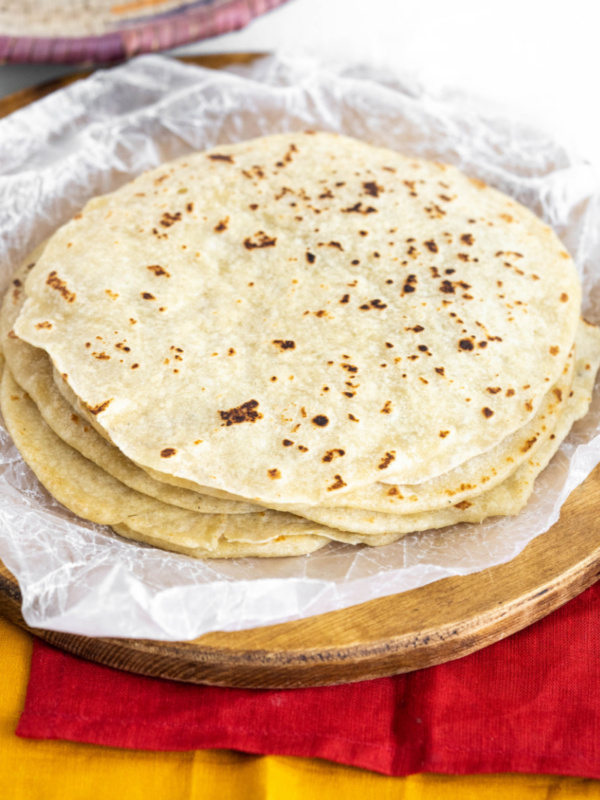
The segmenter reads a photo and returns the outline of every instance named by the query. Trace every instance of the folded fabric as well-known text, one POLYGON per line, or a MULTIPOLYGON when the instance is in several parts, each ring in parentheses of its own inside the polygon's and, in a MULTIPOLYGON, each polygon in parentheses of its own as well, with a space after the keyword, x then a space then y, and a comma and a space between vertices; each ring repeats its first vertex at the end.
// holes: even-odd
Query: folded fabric
POLYGON ((292 690, 243 690, 190 685, 137 676, 84 661, 36 641, 26 701, 16 734, 23 737, 61 739, 137 749, 172 750, 228 748, 254 753, 317 757, 393 775, 427 772, 462 774, 509 772, 556 774, 600 778, 600 698, 597 690, 600 655, 600 584, 595 585, 553 614, 509 638, 460 660, 405 675, 342 686, 292 690))

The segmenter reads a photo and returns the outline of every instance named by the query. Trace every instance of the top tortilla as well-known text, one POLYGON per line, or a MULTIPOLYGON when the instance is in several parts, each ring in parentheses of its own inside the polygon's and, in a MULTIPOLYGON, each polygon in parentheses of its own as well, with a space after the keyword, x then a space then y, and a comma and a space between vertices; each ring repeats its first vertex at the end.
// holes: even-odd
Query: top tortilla
POLYGON ((289 134, 261 139, 190 156, 145 174, 113 194, 92 200, 78 217, 55 233, 26 282, 27 301, 14 329, 21 338, 47 351, 70 389, 87 406, 90 420, 130 459, 159 473, 267 503, 326 504, 330 496, 383 480, 413 484, 424 482, 486 451, 527 423, 560 375, 574 340, 580 305, 580 288, 573 262, 551 230, 519 204, 450 167, 419 161, 332 134, 289 134))

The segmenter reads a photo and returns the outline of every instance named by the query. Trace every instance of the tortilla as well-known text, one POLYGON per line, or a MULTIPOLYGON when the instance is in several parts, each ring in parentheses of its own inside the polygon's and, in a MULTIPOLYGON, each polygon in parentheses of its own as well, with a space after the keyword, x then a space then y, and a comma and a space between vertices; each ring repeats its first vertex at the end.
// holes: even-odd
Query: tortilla
MULTIPOLYGON (((376 484, 329 498, 327 507, 357 508, 388 513, 412 513, 454 505, 500 483, 527 458, 533 456, 544 440, 544 435, 551 433, 570 389, 573 370, 573 358, 569 357, 559 380, 546 396, 537 415, 526 425, 491 450, 443 475, 416 486, 376 484)), ((168 503, 206 513, 249 513, 257 510, 252 505, 208 496, 189 489, 173 486, 151 477, 127 458, 80 417, 58 391, 52 377, 52 366, 46 353, 17 338, 6 335, 3 341, 4 352, 13 377, 29 393, 47 423, 57 435, 81 453, 130 487, 168 503)), ((2 311, 0 329, 9 330, 25 299, 22 291, 19 296, 8 295, 2 311)), ((302 515, 303 506, 290 505, 277 508, 302 515)), ((16 275, 23 275, 24 265, 16 275)))
POLYGON ((19 337, 46 351, 93 423, 129 458, 146 469, 201 490, 206 487, 268 505, 288 503, 322 506, 332 497, 383 481, 418 485, 492 449, 533 419, 549 390, 560 377, 574 341, 581 293, 573 262, 551 230, 519 204, 449 167, 413 160, 342 137, 300 134, 270 137, 191 156, 144 175, 113 194, 91 201, 80 216, 55 233, 26 282, 28 300, 14 327, 19 337))
POLYGON ((171 550, 201 557, 232 557, 236 555, 286 555, 312 551, 330 539, 354 544, 365 543, 377 546, 389 543, 411 532, 448 526, 463 521, 479 522, 490 516, 516 514, 530 497, 535 479, 546 465, 576 420, 585 414, 589 406, 595 376, 600 360, 600 330, 582 321, 579 332, 575 379, 572 390, 554 432, 550 434, 535 456, 530 458, 503 483, 468 502, 462 502, 448 509, 404 515, 372 514, 352 509, 306 509, 317 525, 290 514, 268 511, 246 515, 201 514, 162 503, 132 490, 117 481, 57 437, 44 422, 35 405, 14 380, 7 366, 4 370, 0 395, 0 402, 9 431, 27 462, 54 497, 80 516, 112 526, 118 533, 171 550))

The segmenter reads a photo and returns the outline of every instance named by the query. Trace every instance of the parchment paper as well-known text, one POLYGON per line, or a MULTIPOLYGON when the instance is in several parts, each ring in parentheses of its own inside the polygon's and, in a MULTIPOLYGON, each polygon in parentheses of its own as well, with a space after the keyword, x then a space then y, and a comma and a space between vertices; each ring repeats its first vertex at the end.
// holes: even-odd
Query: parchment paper
MULTIPOLYGON (((600 192, 590 167, 546 136, 459 94, 433 96, 412 82, 363 66, 323 65, 306 56, 277 55, 220 74, 150 55, 62 90, 0 122, 0 263, 3 288, 22 257, 97 194, 113 190, 145 169, 193 150, 277 132, 312 129, 337 131, 409 154, 451 163, 515 197, 551 224, 575 259, 584 284, 584 314, 596 322, 600 308, 600 192)), ((23 612, 28 625, 81 634, 182 640, 215 630, 235 630, 306 617, 410 589, 450 576, 465 575, 514 558, 532 538, 546 531, 558 518, 563 501, 600 460, 600 394, 597 389, 591 413, 579 423, 537 483, 533 499, 519 516, 417 534, 384 548, 363 548, 335 544, 302 558, 197 561, 122 540, 107 528, 78 520, 49 496, 24 464, 4 429, 0 430, 0 557, 17 578, 24 596, 23 612)))

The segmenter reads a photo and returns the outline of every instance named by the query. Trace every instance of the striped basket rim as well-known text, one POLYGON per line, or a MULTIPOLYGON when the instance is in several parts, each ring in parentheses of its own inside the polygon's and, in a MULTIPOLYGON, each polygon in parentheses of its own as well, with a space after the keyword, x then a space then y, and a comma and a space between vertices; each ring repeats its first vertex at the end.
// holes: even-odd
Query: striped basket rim
POLYGON ((283 4, 288 0, 231 0, 214 7, 188 7, 175 13, 159 14, 155 18, 149 17, 135 24, 130 24, 117 31, 100 35, 74 38, 26 37, 0 35, 0 64, 37 63, 89 64, 108 63, 124 60, 140 54, 157 52, 242 29, 255 18, 283 4))

